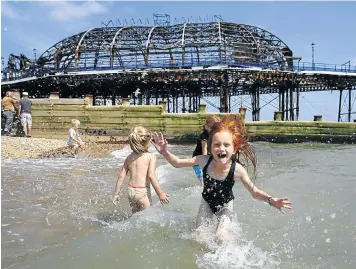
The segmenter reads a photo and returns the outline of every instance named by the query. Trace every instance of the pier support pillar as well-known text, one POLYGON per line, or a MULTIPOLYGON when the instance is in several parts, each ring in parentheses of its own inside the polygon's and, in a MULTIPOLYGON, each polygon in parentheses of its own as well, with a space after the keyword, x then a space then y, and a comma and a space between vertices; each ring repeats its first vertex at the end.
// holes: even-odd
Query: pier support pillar
POLYGON ((255 121, 259 121, 260 119, 260 114, 259 97, 260 93, 258 88, 256 86, 252 86, 251 89, 251 95, 250 93, 251 98, 252 114, 252 120, 255 121))
POLYGON ((338 122, 344 121, 345 122, 352 122, 353 120, 351 115, 356 114, 356 111, 353 111, 354 104, 356 103, 356 99, 355 88, 354 89, 350 88, 352 89, 340 89, 339 103, 338 116, 338 122))
POLYGON ((279 87, 279 111, 282 112, 282 116, 281 120, 284 121, 285 119, 285 89, 281 87, 280 89, 279 87))
MULTIPOLYGON (((183 86, 182 99, 182 113, 185 113, 186 111, 186 107, 185 100, 186 102, 185 97, 185 89, 183 86)), ((178 101, 177 103, 177 113, 178 111, 178 101)))
POLYGON ((224 113, 228 113, 229 111, 229 93, 228 86, 226 81, 223 81, 220 87, 220 112, 224 113))
POLYGON ((112 93, 111 97, 112 105, 115 106, 116 104, 116 90, 114 89, 112 89, 112 93))
POLYGON ((299 118, 299 99, 300 95, 299 91, 299 87, 296 87, 296 119, 298 122, 299 118))
POLYGON ((293 91, 294 93, 294 88, 292 88, 294 87, 290 88, 290 115, 289 119, 292 121, 294 121, 294 96, 292 95, 294 95, 293 91))

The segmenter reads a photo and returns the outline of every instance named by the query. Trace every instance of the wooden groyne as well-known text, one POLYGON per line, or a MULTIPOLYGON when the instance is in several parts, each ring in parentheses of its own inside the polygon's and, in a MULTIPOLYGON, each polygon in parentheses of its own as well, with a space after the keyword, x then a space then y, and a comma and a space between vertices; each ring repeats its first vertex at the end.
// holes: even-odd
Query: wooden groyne
MULTIPOLYGON (((142 125, 154 131, 162 131, 169 139, 180 140, 193 140, 200 134, 202 125, 207 115, 215 114, 221 116, 227 113, 207 113, 205 104, 200 106, 198 113, 166 113, 166 101, 161 101, 159 105, 137 105, 131 106, 128 99, 123 99, 122 104, 115 106, 92 106, 93 101, 90 95, 82 99, 66 98, 59 98, 58 94, 52 93, 49 99, 33 99, 33 134, 38 137, 64 137, 71 125, 71 120, 75 118, 81 121, 80 130, 86 138, 94 138, 105 141, 117 141, 124 140, 131 128, 137 125, 142 125)), ((256 121, 246 122, 248 132, 252 135, 251 139, 273 142, 291 142, 314 141, 338 143, 356 143, 356 123, 332 122, 322 122, 322 115, 316 115, 313 121, 281 121, 280 112, 275 112, 274 120, 268 121, 256 121)), ((244 118, 246 110, 242 108, 240 112, 244 118)))

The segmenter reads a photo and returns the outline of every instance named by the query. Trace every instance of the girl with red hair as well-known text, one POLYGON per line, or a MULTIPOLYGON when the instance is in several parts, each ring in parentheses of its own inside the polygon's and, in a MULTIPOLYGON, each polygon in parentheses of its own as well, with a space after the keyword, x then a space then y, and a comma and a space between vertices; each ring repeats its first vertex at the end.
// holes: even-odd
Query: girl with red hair
POLYGON ((221 120, 223 121, 212 124, 209 135, 208 144, 208 150, 211 155, 200 155, 187 159, 181 159, 168 151, 168 143, 161 133, 153 133, 153 143, 159 153, 174 167, 178 168, 199 165, 203 171, 204 185, 200 207, 197 219, 197 227, 214 218, 214 214, 218 219, 218 223, 215 236, 216 241, 220 243, 224 242, 228 237, 231 221, 231 215, 233 211, 233 204, 234 196, 232 191, 235 181, 240 180, 253 197, 266 202, 278 209, 285 215, 284 209, 291 209, 291 202, 287 197, 281 198, 275 198, 255 186, 249 176, 246 170, 239 160, 241 155, 243 156, 253 164, 255 171, 256 165, 256 157, 253 149, 247 141, 247 132, 242 121, 239 116, 227 116, 221 120))

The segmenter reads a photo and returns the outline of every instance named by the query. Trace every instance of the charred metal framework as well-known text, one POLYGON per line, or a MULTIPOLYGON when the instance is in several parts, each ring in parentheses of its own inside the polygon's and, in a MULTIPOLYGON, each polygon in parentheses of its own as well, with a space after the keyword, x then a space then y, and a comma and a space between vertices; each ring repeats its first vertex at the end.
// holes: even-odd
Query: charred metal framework
POLYGON ((275 65, 282 69, 293 68, 293 53, 283 41, 269 32, 260 28, 248 25, 218 21, 207 23, 186 23, 169 26, 136 26, 114 27, 94 28, 62 40, 44 52, 39 58, 37 63, 39 69, 50 70, 87 69, 98 69, 103 68, 122 69, 173 66, 182 66, 224 64, 255 63, 263 66, 275 65))
POLYGON ((354 110, 356 106, 356 93, 355 88, 354 86, 354 90, 350 89, 346 90, 340 90, 339 104, 338 115, 338 122, 350 122, 352 121, 356 122, 356 111, 354 111, 354 110))
MULTIPOLYGON (((248 25, 218 21, 206 23, 192 23, 188 22, 174 25, 132 26, 93 28, 62 40, 44 52, 36 61, 13 57, 13 60, 25 63, 21 65, 8 65, 2 83, 3 89, 16 88, 26 89, 34 97, 45 96, 54 91, 59 91, 62 97, 77 97, 92 93, 97 101, 102 100, 102 105, 111 99, 111 104, 117 104, 121 98, 129 96, 133 104, 158 104, 158 100, 167 100, 167 112, 196 112, 201 100, 217 108, 222 112, 232 112, 238 102, 232 97, 247 95, 251 98, 251 110, 253 120, 260 120, 261 96, 265 94, 278 94, 278 110, 283 112, 283 120, 297 120, 299 113, 299 92, 311 91, 340 90, 340 101, 345 98, 342 94, 348 91, 351 99, 356 86, 356 77, 349 72, 356 72, 356 68, 349 66, 349 70, 334 73, 325 71, 340 71, 336 66, 325 66, 318 73, 318 65, 314 63, 312 72, 300 71, 309 69, 298 58, 293 57, 293 52, 282 40, 266 30, 248 25), (217 102, 208 100, 212 95, 219 98, 217 102)), ((348 102, 347 115, 350 122, 354 114, 351 107, 354 102, 348 102)), ((342 120, 343 110, 340 104, 339 120, 342 120)))
POLYGON ((241 68, 208 68, 196 69, 152 69, 123 71, 79 72, 58 73, 8 85, 2 88, 3 91, 9 88, 22 88, 29 92, 32 97, 45 97, 54 91, 59 91, 62 97, 82 97, 88 94, 93 95, 96 105, 119 104, 122 98, 130 97, 132 105, 141 104, 157 104, 161 101, 167 101, 167 112, 171 113, 186 112, 197 112, 200 103, 206 103, 222 112, 237 112, 243 101, 236 100, 236 96, 250 96, 252 106, 247 108, 252 112, 252 120, 259 121, 262 107, 260 103, 263 95, 267 96, 276 95, 272 101, 265 101, 265 105, 274 101, 279 101, 275 111, 282 111, 282 120, 298 120, 299 114, 300 93, 315 91, 333 91, 337 90, 341 92, 340 98, 346 99, 345 92, 347 95, 347 102, 340 103, 339 121, 351 121, 354 114, 352 108, 355 102, 356 76, 322 74, 306 72, 282 72, 274 70, 253 70, 241 68))

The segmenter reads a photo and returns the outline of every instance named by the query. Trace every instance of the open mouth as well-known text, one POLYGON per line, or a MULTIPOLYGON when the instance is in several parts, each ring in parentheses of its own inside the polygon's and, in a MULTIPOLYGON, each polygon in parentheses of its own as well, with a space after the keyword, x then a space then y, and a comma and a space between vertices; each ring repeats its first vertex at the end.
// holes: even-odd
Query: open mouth
POLYGON ((222 159, 226 157, 228 155, 225 153, 218 153, 217 156, 218 158, 222 159))

